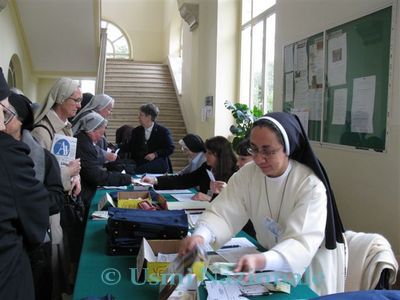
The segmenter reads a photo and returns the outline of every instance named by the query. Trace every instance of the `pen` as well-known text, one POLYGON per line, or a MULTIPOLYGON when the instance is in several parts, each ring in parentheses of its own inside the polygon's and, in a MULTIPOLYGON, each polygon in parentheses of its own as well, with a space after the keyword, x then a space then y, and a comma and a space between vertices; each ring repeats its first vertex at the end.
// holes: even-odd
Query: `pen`
POLYGON ((241 246, 239 245, 225 245, 227 246, 222 246, 221 249, 227 249, 234 248, 238 248, 241 246))
POLYGON ((141 176, 141 180, 146 177, 147 174, 145 173, 141 176))
POLYGON ((261 293, 253 293, 255 294, 249 293, 243 293, 238 296, 240 297, 251 297, 262 296, 266 295, 265 296, 273 294, 270 292, 263 292, 261 293))

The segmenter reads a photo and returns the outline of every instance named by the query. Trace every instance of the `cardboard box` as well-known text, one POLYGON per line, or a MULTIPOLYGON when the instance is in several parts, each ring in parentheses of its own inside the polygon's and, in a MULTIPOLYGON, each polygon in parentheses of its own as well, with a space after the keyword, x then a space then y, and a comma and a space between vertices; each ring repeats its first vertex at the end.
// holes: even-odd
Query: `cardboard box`
POLYGON ((131 192, 122 191, 123 192, 118 192, 118 196, 117 197, 118 201, 122 199, 125 200, 134 199, 138 199, 140 198, 144 200, 148 199, 148 201, 153 203, 155 202, 159 205, 161 209, 167 209, 167 203, 166 199, 162 196, 158 194, 157 193, 156 199, 157 197, 156 201, 153 200, 149 191, 129 191, 131 192))
MULTIPOLYGON (((146 240, 144 237, 142 241, 141 247, 137 256, 137 265, 136 263, 137 278, 142 281, 162 283, 167 280, 166 275, 163 275, 169 266, 170 262, 158 262, 157 257, 158 253, 171 254, 178 253, 179 246, 182 240, 146 240)), ((204 279, 205 273, 206 268, 203 262, 195 262, 193 266, 193 273, 195 274, 198 281, 202 281, 204 279)))

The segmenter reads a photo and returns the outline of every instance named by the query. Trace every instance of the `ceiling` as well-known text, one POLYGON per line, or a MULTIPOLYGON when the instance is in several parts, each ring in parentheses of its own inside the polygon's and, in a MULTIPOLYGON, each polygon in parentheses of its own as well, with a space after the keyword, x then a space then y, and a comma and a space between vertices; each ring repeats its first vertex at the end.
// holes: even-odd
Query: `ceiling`
POLYGON ((99 0, 15 0, 23 32, 31 59, 33 71, 38 77, 43 77, 63 75, 90 76, 96 76, 98 59, 99 32, 100 16, 100 7, 99 0))

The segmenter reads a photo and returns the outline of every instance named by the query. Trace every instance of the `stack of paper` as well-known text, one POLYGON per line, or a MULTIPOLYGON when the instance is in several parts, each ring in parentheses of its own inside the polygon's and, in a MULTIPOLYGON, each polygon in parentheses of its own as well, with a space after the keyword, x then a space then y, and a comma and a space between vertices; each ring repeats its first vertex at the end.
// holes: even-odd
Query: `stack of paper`
POLYGON ((194 200, 190 199, 192 198, 194 194, 192 193, 190 194, 170 194, 177 200, 179 201, 175 202, 168 202, 168 209, 172 210, 187 209, 205 209, 210 207, 211 203, 207 201, 202 201, 194 200))

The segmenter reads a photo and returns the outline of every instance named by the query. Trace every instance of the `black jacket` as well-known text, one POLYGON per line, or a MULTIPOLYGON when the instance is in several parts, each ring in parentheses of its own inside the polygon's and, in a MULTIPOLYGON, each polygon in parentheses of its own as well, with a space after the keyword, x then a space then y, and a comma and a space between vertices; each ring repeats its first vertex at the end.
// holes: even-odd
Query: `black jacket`
POLYGON ((93 144, 89 137, 84 132, 80 132, 77 136, 77 150, 76 157, 81 159, 81 173, 80 171, 82 191, 81 194, 82 198, 86 204, 90 203, 92 197, 94 196, 97 186, 102 186, 107 185, 112 186, 129 185, 131 182, 131 176, 126 174, 122 174, 118 172, 107 171, 104 167, 104 158, 101 153, 101 149, 93 144))
POLYGON ((25 144, 16 140, 7 134, 0 132, 0 299, 34 299, 33 285, 30 264, 24 247, 34 247, 41 243, 44 239, 46 231, 49 225, 49 205, 48 193, 43 185, 34 177, 33 163, 28 155, 29 149, 25 144))
POLYGON ((138 126, 132 130, 132 133, 129 145, 130 158, 134 160, 138 166, 139 165, 149 162, 143 158, 149 153, 157 152, 157 157, 163 157, 167 158, 172 154, 175 148, 169 130, 161 125, 155 123, 149 139, 146 143, 145 136, 144 126, 138 126))
MULTIPOLYGON (((155 187, 157 189, 181 189, 194 188, 198 187, 200 192, 207 194, 210 187, 210 179, 207 173, 207 164, 203 163, 199 168, 194 171, 190 173, 180 175, 164 176, 157 177, 158 183, 155 187)), ((218 178, 215 179, 218 180, 218 178)))

